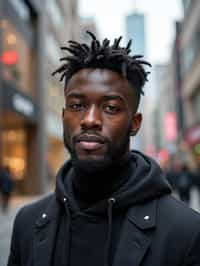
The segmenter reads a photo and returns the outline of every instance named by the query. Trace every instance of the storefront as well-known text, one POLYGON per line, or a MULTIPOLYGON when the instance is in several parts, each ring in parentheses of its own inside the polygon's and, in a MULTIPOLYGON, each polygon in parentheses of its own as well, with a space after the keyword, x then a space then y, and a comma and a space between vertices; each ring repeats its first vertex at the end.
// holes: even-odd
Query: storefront
POLYGON ((16 89, 11 87, 7 82, 3 82, 3 89, 1 93, 3 97, 2 120, 2 149, 1 153, 3 165, 9 166, 16 184, 16 193, 26 193, 29 185, 31 181, 31 173, 34 173, 33 169, 34 165, 31 160, 36 159, 36 154, 34 154, 34 145, 36 145, 37 129, 37 107, 33 100, 29 97, 23 93, 16 89))
POLYGON ((189 129, 187 131, 185 135, 185 142, 190 149, 191 153, 192 154, 195 161, 196 167, 200 167, 200 123, 197 124, 189 129))

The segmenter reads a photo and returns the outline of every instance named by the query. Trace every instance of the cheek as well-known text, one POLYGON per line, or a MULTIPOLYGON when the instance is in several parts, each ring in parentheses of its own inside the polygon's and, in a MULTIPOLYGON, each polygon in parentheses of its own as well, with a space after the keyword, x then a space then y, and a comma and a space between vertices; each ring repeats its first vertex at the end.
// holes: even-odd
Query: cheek
POLYGON ((127 132, 130 136, 131 123, 132 122, 128 120, 127 117, 123 118, 118 117, 118 118, 110 120, 106 120, 104 124, 104 131, 107 136, 117 142, 118 140, 127 136, 127 132))
POLYGON ((68 137, 72 137, 78 132, 80 127, 80 123, 79 119, 75 116, 74 116, 67 114, 65 116, 64 114, 63 121, 63 126, 65 131, 65 135, 66 133, 68 137))

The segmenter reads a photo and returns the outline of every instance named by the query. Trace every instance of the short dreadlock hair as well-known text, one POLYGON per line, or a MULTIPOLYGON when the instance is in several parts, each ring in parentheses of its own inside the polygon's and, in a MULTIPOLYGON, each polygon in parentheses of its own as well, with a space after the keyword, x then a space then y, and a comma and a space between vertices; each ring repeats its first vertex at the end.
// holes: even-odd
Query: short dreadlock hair
POLYGON ((60 73, 60 81, 65 80, 65 84, 66 86, 71 77, 77 72, 82 69, 87 68, 96 68, 107 69, 112 70, 118 73, 128 80, 129 84, 134 88, 137 96, 138 101, 137 106, 140 99, 140 95, 144 94, 142 89, 146 81, 148 81, 147 77, 150 72, 146 72, 144 65, 152 66, 150 63, 142 59, 144 55, 130 55, 131 49, 130 50, 132 40, 129 41, 126 47, 121 47, 120 42, 122 38, 121 35, 117 40, 116 38, 111 46, 110 41, 106 38, 101 42, 97 40, 94 34, 88 31, 87 32, 91 37, 91 42, 89 47, 86 43, 80 43, 70 40, 68 47, 61 47, 61 50, 66 50, 72 55, 67 55, 59 60, 65 62, 51 74, 54 75, 60 73))

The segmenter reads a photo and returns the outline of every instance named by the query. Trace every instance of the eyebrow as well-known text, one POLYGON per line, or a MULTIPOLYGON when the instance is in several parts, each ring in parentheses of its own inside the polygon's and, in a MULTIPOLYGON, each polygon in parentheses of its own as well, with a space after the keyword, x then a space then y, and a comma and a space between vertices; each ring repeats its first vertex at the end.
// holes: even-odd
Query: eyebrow
POLYGON ((70 97, 81 98, 85 98, 85 95, 83 93, 75 92, 68 92, 70 93, 66 93, 66 97, 70 97))
POLYGON ((112 95, 106 95, 102 97, 106 100, 116 100, 125 101, 124 97, 123 97, 119 95, 113 94, 114 95, 110 94, 112 95))
MULTIPOLYGON (((123 96, 116 94, 107 94, 109 95, 104 95, 103 94, 102 99, 106 101, 113 100, 120 100, 121 102, 125 102, 126 104, 126 100, 123 96)), ((73 92, 66 93, 66 97, 69 98, 76 98, 83 99, 87 97, 86 95, 80 92, 77 92, 73 91, 73 92)))

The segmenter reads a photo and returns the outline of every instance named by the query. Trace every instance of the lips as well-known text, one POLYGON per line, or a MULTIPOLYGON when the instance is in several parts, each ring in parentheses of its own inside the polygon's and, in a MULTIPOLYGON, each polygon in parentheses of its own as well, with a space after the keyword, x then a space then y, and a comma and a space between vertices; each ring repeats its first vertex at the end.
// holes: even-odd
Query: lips
POLYGON ((90 142, 83 141, 79 142, 79 145, 82 149, 90 151, 96 150, 102 147, 103 144, 98 142, 90 142))
POLYGON ((94 151, 99 149, 103 146, 105 142, 103 138, 99 136, 86 134, 79 136, 76 140, 76 144, 77 142, 78 147, 84 150, 90 151, 94 151))

